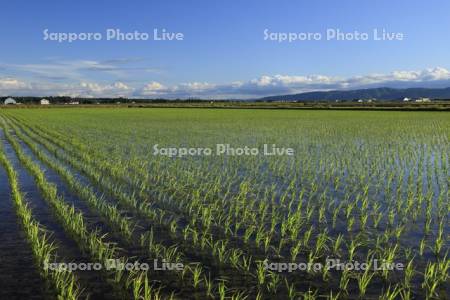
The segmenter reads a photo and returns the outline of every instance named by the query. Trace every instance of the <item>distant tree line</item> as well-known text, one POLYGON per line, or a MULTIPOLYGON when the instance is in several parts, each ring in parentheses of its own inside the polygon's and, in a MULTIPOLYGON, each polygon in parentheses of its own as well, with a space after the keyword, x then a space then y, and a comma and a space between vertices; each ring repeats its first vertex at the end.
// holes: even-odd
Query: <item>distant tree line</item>
MULTIPOLYGON (((187 99, 166 99, 162 98, 154 99, 141 99, 119 98, 83 98, 64 96, 37 97, 27 96, 18 96, 20 97, 11 96, 11 98, 15 99, 17 102, 25 104, 39 104, 41 99, 47 99, 52 104, 67 104, 75 102, 79 102, 79 104, 111 104, 120 103, 128 104, 137 103, 173 103, 196 103, 209 102, 213 100, 191 98, 187 99)), ((3 103, 9 96, 4 97, 0 97, 0 101, 3 103)))

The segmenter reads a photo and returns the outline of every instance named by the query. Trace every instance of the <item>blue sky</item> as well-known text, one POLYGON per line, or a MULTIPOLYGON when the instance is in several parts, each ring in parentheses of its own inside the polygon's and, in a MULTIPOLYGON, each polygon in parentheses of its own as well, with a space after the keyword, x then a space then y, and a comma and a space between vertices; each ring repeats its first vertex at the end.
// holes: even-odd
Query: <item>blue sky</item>
POLYGON ((352 0, 334 1, 268 1, 264 0, 228 1, 98 1, 2 1, 0 8, 3 13, 0 23, 0 95, 64 95, 94 97, 98 96, 163 97, 247 98, 315 90, 344 89, 378 86, 406 87, 411 86, 450 86, 450 41, 448 33, 450 29, 450 2, 446 0, 416 1, 397 0, 361 1, 352 0), (182 41, 108 41, 104 38, 106 29, 118 29, 124 32, 149 32, 152 36, 154 28, 171 32, 181 32, 184 36, 182 41), (100 41, 75 41, 71 43, 44 40, 44 29, 54 33, 78 33, 98 32, 104 35, 100 41), (322 40, 283 42, 263 39, 266 28, 271 33, 322 33, 322 40), (352 33, 356 31, 370 34, 367 41, 346 41, 326 40, 326 29, 352 33), (373 29, 402 33, 405 38, 400 41, 373 41, 373 29))

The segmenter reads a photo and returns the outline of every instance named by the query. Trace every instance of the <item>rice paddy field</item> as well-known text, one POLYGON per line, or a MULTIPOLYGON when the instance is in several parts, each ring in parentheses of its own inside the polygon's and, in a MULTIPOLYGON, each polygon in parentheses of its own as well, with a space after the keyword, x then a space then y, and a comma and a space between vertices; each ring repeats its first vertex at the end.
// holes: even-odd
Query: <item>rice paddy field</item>
POLYGON ((407 112, 299 110, 124 108, 56 108, 52 109, 0 109, 0 299, 363 299, 450 299, 450 205, 449 196, 450 114, 446 112, 407 112), (170 155, 155 154, 154 147, 216 148, 218 144, 263 149, 264 144, 293 149, 293 155, 251 155, 170 155))

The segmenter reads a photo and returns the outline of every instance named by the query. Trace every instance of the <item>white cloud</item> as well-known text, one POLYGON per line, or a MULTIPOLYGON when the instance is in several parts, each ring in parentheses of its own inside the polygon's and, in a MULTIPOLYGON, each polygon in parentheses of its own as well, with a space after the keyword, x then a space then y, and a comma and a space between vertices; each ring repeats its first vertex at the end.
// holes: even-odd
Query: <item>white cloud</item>
MULTIPOLYGON (((246 81, 239 81, 223 84, 217 84, 205 82, 191 82, 172 85, 166 85, 157 81, 151 81, 142 86, 128 84, 118 80, 108 83, 101 83, 94 80, 74 79, 67 83, 38 80, 28 80, 17 77, 0 78, 0 95, 37 95, 41 96, 58 95, 64 95, 84 97, 120 97, 181 98, 198 97, 207 98, 253 98, 273 95, 297 93, 320 90, 349 89, 365 88, 385 86, 392 87, 446 87, 450 86, 450 70, 440 67, 416 71, 396 71, 386 74, 371 74, 362 76, 344 77, 317 75, 298 76, 282 75, 266 75, 246 81)), ((81 66, 107 70, 110 63, 101 64, 91 61, 82 61, 81 66)), ((57 71, 51 68, 55 72, 54 75, 60 75, 57 71)))
POLYGON ((33 64, 0 64, 0 69, 14 75, 30 79, 62 80, 75 80, 79 81, 88 79, 95 80, 95 78, 104 77, 114 80, 131 76, 135 76, 139 74, 158 73, 161 71, 156 69, 142 66, 141 59, 135 58, 126 58, 124 59, 117 59, 101 61, 91 60, 71 60, 51 59, 43 63, 33 64))
POLYGON ((71 84, 63 83, 57 83, 39 82, 27 83, 14 79, 0 79, 0 95, 4 96, 8 95, 25 96, 61 96, 84 97, 88 98, 97 97, 131 97, 134 89, 122 82, 116 82, 112 84, 103 84, 91 82, 83 82, 71 84))
POLYGON ((27 88, 27 84, 24 82, 17 79, 11 78, 0 78, 0 91, 3 90, 16 90, 25 89, 27 88))

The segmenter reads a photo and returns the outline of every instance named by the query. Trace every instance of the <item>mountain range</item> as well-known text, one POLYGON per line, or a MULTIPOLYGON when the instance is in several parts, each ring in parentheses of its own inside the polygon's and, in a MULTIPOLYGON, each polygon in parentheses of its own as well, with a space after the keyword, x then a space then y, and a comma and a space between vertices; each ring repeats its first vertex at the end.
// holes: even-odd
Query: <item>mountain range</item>
POLYGON ((450 87, 446 88, 413 88, 399 89, 382 87, 380 88, 361 89, 353 90, 342 90, 324 91, 308 92, 296 94, 271 96, 258 99, 256 101, 337 101, 335 100, 344 101, 349 101, 361 99, 375 99, 381 101, 400 101, 407 97, 412 99, 425 97, 433 99, 450 99, 450 87))

